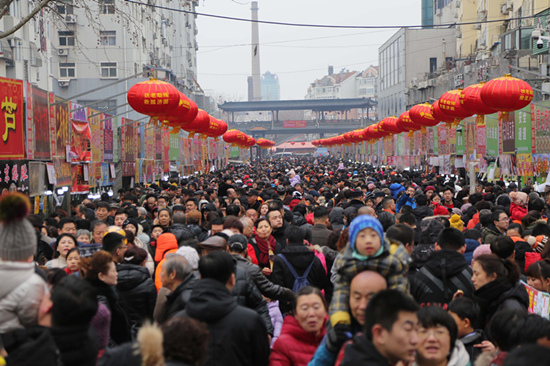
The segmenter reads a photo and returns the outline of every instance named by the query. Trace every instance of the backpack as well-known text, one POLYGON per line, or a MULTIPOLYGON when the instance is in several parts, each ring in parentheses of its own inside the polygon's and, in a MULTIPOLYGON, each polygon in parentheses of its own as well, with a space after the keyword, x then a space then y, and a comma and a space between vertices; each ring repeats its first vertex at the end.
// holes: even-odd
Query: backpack
POLYGON ((294 268, 283 254, 278 254, 279 257, 285 262, 295 279, 292 289, 293 292, 296 293, 302 288, 310 285, 309 280, 308 282, 307 277, 312 267, 315 260, 315 257, 306 269, 302 276, 298 276, 298 275, 294 268))

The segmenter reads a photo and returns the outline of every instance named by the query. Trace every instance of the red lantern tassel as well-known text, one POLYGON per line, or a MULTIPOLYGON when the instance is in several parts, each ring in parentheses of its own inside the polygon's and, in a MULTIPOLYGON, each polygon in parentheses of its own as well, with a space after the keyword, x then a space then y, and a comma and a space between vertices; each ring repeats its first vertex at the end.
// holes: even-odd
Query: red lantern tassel
POLYGON ((426 134, 427 131, 425 126, 422 126, 421 128, 421 132, 422 134, 426 134))
POLYGON ((408 137, 411 138, 413 137, 414 133, 413 129, 412 131, 411 129, 408 134, 408 137))
POLYGON ((481 126, 485 125, 485 116, 483 115, 477 115, 475 121, 477 126, 481 126))
POLYGON ((499 112, 499 116, 498 119, 499 121, 508 122, 509 118, 509 112, 505 111, 501 111, 503 112, 499 112))

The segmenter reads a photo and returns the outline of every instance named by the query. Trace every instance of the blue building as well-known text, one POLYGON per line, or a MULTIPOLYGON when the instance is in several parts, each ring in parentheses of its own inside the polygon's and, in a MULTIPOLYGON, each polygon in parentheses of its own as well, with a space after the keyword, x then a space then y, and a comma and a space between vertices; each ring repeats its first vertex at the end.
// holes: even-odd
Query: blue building
POLYGON ((261 96, 263 101, 280 100, 280 86, 278 76, 267 71, 261 78, 261 96))

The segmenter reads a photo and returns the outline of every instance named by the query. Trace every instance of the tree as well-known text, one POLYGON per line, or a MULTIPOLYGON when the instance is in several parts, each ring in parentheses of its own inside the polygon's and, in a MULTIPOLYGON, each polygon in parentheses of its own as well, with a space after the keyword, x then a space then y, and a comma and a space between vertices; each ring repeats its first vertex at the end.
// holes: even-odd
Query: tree
MULTIPOLYGON (((42 0, 38 2, 36 7, 16 25, 12 28, 4 32, 0 33, 0 39, 4 38, 14 33, 21 28, 35 16, 39 11, 47 6, 51 2, 54 0, 42 0)), ((9 12, 10 5, 16 0, 0 0, 0 20, 9 12)))

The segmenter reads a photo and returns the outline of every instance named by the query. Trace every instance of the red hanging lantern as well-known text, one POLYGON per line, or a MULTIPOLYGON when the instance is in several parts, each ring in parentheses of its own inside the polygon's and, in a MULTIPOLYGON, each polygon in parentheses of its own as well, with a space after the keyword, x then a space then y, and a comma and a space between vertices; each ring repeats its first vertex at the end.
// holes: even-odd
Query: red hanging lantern
POLYGON ((292 145, 294 145, 296 143, 293 141, 289 143, 292 145))
POLYGON ((432 127, 437 125, 440 122, 434 118, 431 112, 432 106, 428 103, 422 103, 424 104, 419 104, 412 107, 409 112, 410 119, 416 124, 421 126, 422 133, 425 133, 426 131, 425 127, 432 127))
POLYGON ((154 79, 140 82, 132 86, 127 93, 127 99, 130 106, 139 113, 152 117, 151 121, 156 122, 160 116, 170 114, 178 107, 180 99, 180 93, 172 84, 162 81, 154 79))
POLYGON ((223 134, 223 139, 226 143, 233 144, 237 141, 237 135, 242 132, 239 131, 234 129, 232 129, 223 134))
POLYGON ((210 119, 208 129, 204 134, 205 135, 209 137, 216 138, 223 135, 227 130, 228 127, 226 122, 221 120, 216 119, 210 115, 210 119))
POLYGON ((497 112, 497 111, 485 105, 481 98, 481 91, 485 83, 484 82, 472 85, 468 87, 461 91, 460 98, 460 102, 462 107, 472 113, 476 115, 476 124, 480 125, 484 124, 485 119, 484 116, 488 114, 492 114, 497 112))
POLYGON ((452 90, 445 93, 440 97, 439 102, 439 107, 443 113, 449 116, 454 118, 453 124, 456 125, 463 119, 472 115, 473 113, 465 109, 461 106, 460 99, 460 95, 463 90, 452 90))
POLYGON ((306 143, 305 142, 301 142, 301 144, 303 147, 306 143))
POLYGON ((493 109, 501 112, 499 118, 508 118, 508 112, 514 111, 526 107, 533 100, 533 89, 529 84, 522 80, 513 77, 509 74, 507 74, 502 77, 491 80, 484 85, 483 86, 480 93, 481 99, 486 106, 493 109))
POLYGON ((408 134, 409 137, 412 137, 415 130, 416 131, 421 130, 421 126, 412 121, 410 117, 409 111, 406 111, 399 116, 397 124, 402 130, 410 132, 408 134))
POLYGON ((397 124, 398 118, 394 116, 391 117, 387 117, 378 123, 379 128, 383 131, 389 132, 391 134, 398 134, 404 131, 397 124))
POLYGON ((197 134, 201 135, 208 131, 210 121, 210 117, 206 111, 200 109, 195 119, 190 123, 186 124, 182 127, 184 130, 189 132, 189 138, 194 138, 194 135, 197 134))
POLYGON ((244 143, 244 147, 251 147, 255 145, 256 144, 256 140, 252 137, 248 135, 246 135, 246 139, 244 143))
POLYGON ((439 100, 438 100, 432 104, 431 109, 432 116, 433 116, 435 120, 446 123, 452 123, 454 122, 454 118, 449 116, 442 111, 439 105, 439 100))

